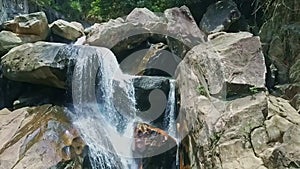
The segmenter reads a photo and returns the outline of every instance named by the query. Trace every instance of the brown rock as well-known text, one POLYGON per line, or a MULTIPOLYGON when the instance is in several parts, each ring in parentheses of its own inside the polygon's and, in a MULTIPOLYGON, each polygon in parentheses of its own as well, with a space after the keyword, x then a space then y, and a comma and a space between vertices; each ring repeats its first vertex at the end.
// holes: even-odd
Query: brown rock
POLYGON ((48 168, 58 163, 62 158, 60 153, 60 149, 65 146, 63 142, 60 138, 60 136, 64 130, 70 130, 71 125, 65 116, 62 108, 55 106, 45 105, 40 107, 30 108, 24 108, 11 112, 5 109, 0 112, 0 138, 1 136, 0 145, 0 169, 10 169, 14 168, 17 169, 30 168, 41 169, 48 168))
POLYGON ((45 40, 48 35, 49 31, 48 23, 47 18, 44 12, 38 12, 36 13, 26 14, 20 15, 15 17, 14 20, 8 21, 3 24, 4 29, 7 30, 11 31, 18 34, 29 35, 35 35, 39 37, 38 40, 45 40))

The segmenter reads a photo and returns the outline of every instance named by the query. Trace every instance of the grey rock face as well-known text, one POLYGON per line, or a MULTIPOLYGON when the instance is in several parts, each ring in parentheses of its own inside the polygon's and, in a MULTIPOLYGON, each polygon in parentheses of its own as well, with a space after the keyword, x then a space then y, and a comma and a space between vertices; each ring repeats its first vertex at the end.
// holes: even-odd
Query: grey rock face
POLYGON ((162 16, 158 16, 158 15, 145 8, 135 8, 125 19, 119 18, 105 23, 94 25, 87 36, 87 44, 97 46, 101 46, 109 48, 113 48, 114 52, 118 52, 130 49, 133 49, 149 38, 160 40, 168 41, 168 45, 171 49, 175 49, 179 50, 176 54, 181 57, 192 47, 204 41, 205 41, 205 35, 198 28, 188 8, 184 7, 179 8, 174 8, 166 10, 162 16), (182 43, 174 42, 174 39, 182 43))
MULTIPOLYGON (((180 94, 180 107, 178 124, 177 125, 180 138, 185 138, 182 142, 182 153, 184 157, 181 163, 184 167, 196 169, 201 168, 222 168, 226 169, 239 168, 249 169, 256 168, 264 169, 269 168, 297 168, 299 159, 298 146, 299 141, 297 136, 300 120, 300 116, 295 109, 290 105, 289 101, 278 97, 266 95, 267 93, 260 91, 256 91, 244 96, 238 92, 239 97, 228 99, 219 99, 214 93, 224 81, 227 83, 226 87, 237 83, 244 87, 248 86, 247 83, 257 87, 264 87, 265 71, 266 73, 263 56, 260 50, 259 39, 248 33, 229 34, 223 33, 211 35, 208 42, 197 46, 192 49, 178 66, 177 71, 177 78, 178 90, 180 94), (229 79, 232 70, 238 67, 247 72, 242 71, 229 79), (215 81, 215 86, 212 79, 220 79, 215 81), (242 60, 235 60, 238 58, 242 60)), ((237 92, 238 88, 232 87, 231 90, 237 92)))
POLYGON ((259 37, 253 37, 251 33, 244 32, 238 33, 222 33, 212 34, 209 41, 195 47, 190 51, 186 55, 187 62, 204 75, 207 81, 210 94, 214 95, 223 93, 230 94, 239 91, 235 86, 243 86, 244 90, 250 86, 258 88, 264 88, 266 70, 263 55, 261 51, 261 47, 259 37))

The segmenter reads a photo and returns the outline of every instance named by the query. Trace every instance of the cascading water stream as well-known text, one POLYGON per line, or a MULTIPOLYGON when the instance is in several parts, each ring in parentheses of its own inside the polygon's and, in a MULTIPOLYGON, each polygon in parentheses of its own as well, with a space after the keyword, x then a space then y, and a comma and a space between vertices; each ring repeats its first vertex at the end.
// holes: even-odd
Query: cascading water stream
POLYGON ((179 164, 179 144, 180 144, 179 140, 177 136, 177 132, 176 113, 176 104, 175 89, 175 80, 170 80, 170 87, 168 96, 168 100, 167 104, 165 117, 164 122, 166 124, 165 131, 167 131, 169 135, 175 139, 177 148, 176 153, 176 166, 180 165, 179 164))
POLYGON ((76 51, 78 56, 73 74, 72 87, 72 93, 74 106, 76 113, 72 114, 74 125, 79 129, 82 136, 89 148, 91 159, 91 164, 92 168, 107 169, 121 169, 132 168, 135 166, 131 153, 131 146, 127 146, 132 143, 133 127, 135 112, 135 101, 133 84, 130 76, 124 75, 118 67, 118 63, 112 52, 104 48, 80 48, 80 50, 76 51), (119 97, 124 98, 127 103, 124 105, 119 105, 123 103, 113 99, 119 97), (113 96, 116 94, 120 94, 123 96, 113 96))
MULTIPOLYGON (((133 169, 138 168, 134 158, 135 157, 132 153, 132 147, 135 142, 134 137, 134 129, 137 122, 145 122, 136 116, 136 111, 135 90, 133 80, 134 76, 123 74, 114 55, 109 49, 96 47, 89 47, 78 45, 73 46, 66 46, 60 53, 72 56, 76 63, 72 75, 72 98, 75 111, 71 115, 74 125, 80 132, 83 139, 89 148, 89 154, 90 164, 93 169, 133 169)), ((176 125, 175 118, 176 116, 175 81, 170 79, 170 87, 167 104, 165 120, 167 124, 164 130, 179 143, 176 138, 176 125)), ((176 164, 178 167, 178 153, 176 156, 176 164)))

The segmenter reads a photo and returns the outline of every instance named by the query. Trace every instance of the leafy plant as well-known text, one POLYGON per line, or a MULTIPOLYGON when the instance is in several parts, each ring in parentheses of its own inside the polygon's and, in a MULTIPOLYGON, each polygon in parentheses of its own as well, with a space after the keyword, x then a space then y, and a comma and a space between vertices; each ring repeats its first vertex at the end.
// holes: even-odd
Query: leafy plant
POLYGON ((255 87, 250 87, 249 90, 251 94, 255 94, 259 93, 259 88, 255 87))
POLYGON ((197 86, 196 90, 198 93, 198 94, 202 95, 207 96, 207 93, 204 86, 200 84, 199 86, 198 84, 198 88, 197 86))

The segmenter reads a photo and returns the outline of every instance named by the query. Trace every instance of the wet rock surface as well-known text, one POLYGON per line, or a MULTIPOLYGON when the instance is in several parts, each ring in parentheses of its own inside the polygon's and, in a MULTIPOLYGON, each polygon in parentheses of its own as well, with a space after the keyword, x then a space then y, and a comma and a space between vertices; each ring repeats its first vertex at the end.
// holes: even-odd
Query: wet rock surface
MULTIPOLYGON (((23 108, 16 110, 12 112, 6 109, 2 109, 0 114, 1 118, 0 122, 1 128, 0 132, 2 137, 0 144, 0 168, 6 169, 15 168, 49 168, 65 158, 62 150, 65 145, 69 146, 70 142, 69 140, 72 140, 71 145, 75 143, 74 139, 78 134, 73 128, 65 114, 63 108, 56 106, 48 105, 44 105, 39 107, 23 108)), ((82 151, 75 146, 77 152, 82 151)))
POLYGON ((168 135, 166 132, 161 129, 142 123, 137 123, 134 132, 134 143, 133 152, 141 155, 142 158, 137 160, 138 162, 139 168, 172 168, 176 166, 176 156, 175 156, 177 148, 176 145, 176 140, 168 135))

